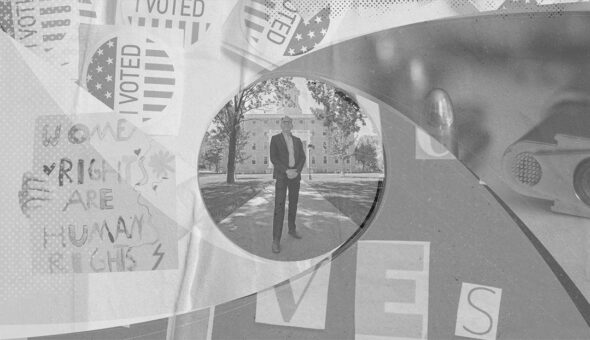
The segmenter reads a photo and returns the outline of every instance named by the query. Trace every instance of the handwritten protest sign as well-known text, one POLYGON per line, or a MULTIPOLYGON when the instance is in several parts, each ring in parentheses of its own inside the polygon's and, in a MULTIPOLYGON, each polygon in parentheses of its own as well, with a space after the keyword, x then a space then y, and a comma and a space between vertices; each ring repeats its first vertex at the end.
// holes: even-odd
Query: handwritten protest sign
POLYGON ((54 187, 54 199, 47 201, 31 215, 34 259, 33 268, 35 272, 48 273, 72 272, 77 273, 113 272, 170 269, 177 267, 177 244, 175 215, 175 157, 127 121, 113 114, 73 116, 42 116, 37 119, 35 128, 34 169, 35 174, 49 176, 48 184, 54 187))

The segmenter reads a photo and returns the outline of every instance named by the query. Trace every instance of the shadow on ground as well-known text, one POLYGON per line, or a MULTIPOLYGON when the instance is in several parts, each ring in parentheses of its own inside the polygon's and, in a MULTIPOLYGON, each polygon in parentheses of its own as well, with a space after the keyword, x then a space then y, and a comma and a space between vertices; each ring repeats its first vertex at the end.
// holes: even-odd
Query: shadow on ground
POLYGON ((201 185, 201 193, 206 207, 212 219, 218 223, 236 210, 263 190, 267 186, 272 184, 272 181, 257 180, 240 180, 233 184, 229 184, 222 182, 217 182, 201 185))
POLYGON ((274 206, 274 185, 266 186, 264 190, 218 224, 221 231, 236 244, 250 253, 265 258, 282 261, 294 261, 310 259, 330 252, 348 240, 360 226, 345 215, 309 185, 302 181, 300 192, 296 223, 298 233, 304 238, 295 239, 288 235, 286 220, 284 223, 280 254, 275 254, 271 252, 274 206))
POLYGON ((359 225, 363 224, 370 216, 369 215, 372 206, 377 199, 379 185, 381 181, 377 180, 347 180, 346 182, 330 181, 309 181, 308 184, 322 195, 327 200, 341 211, 345 215, 359 225))

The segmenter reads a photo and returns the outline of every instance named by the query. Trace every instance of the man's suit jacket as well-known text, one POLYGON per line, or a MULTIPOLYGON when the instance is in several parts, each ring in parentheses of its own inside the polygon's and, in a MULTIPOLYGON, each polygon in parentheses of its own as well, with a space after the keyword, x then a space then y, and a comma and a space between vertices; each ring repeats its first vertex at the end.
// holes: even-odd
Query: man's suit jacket
MULTIPOLYGON (((272 136, 270 146, 270 159, 274 167, 273 178, 287 177, 286 171, 289 167, 289 154, 287 145, 282 133, 272 136)), ((298 137, 292 135, 295 163, 295 167, 298 173, 297 179, 301 179, 301 172, 305 164, 306 157, 302 142, 298 137)))

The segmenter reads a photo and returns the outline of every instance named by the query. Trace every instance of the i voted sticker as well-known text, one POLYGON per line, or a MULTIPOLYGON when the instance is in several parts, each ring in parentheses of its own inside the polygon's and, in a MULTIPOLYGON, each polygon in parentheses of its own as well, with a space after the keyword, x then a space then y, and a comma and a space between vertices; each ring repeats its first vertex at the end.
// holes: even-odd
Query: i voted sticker
POLYGON ((145 35, 127 33, 114 35, 103 40, 97 48, 93 49, 85 63, 84 84, 90 93, 110 108, 119 113, 132 122, 140 126, 154 118, 161 118, 176 97, 175 91, 177 87, 177 71, 173 61, 166 49, 155 41, 145 35))

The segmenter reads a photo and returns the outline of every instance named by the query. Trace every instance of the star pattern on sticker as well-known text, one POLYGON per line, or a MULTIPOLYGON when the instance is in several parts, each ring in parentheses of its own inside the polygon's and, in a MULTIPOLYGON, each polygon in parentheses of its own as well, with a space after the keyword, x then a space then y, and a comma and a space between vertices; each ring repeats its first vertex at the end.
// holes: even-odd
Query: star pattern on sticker
POLYGON ((114 38, 107 41, 100 46, 92 56, 88 65, 86 79, 86 87, 93 96, 101 101, 112 109, 114 109, 116 63, 117 51, 117 38, 114 38))
POLYGON ((12 15, 12 3, 9 1, 0 1, 0 31, 4 31, 5 33, 14 38, 14 23, 12 15))
POLYGON ((284 53, 285 56, 296 56, 307 52, 315 48, 322 40, 326 34, 330 23, 330 7, 328 6, 321 10, 308 21, 300 20, 300 21, 284 53))

